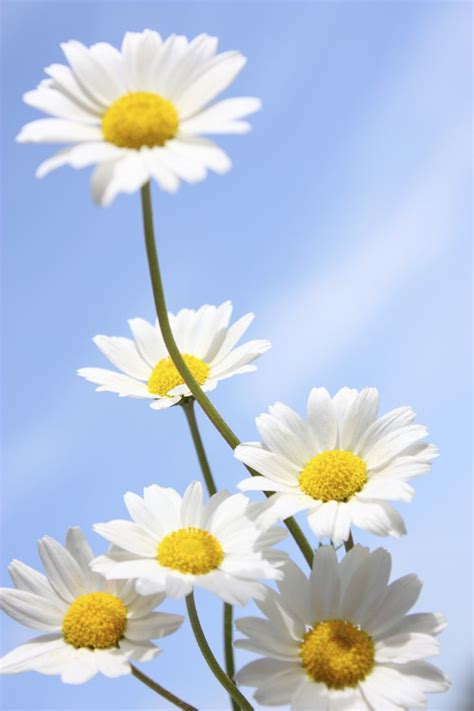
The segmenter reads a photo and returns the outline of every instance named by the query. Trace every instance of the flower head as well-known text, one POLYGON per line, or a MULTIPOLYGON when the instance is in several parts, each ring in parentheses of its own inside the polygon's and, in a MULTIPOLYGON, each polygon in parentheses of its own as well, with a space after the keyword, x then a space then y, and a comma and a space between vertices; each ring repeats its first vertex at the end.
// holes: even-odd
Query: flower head
POLYGON ((129 660, 150 661, 161 651, 151 640, 165 636, 177 630, 183 621, 181 616, 153 611, 165 597, 161 594, 144 597, 136 592, 133 585, 127 582, 107 581, 101 576, 91 571, 89 565, 94 556, 80 528, 69 528, 65 548, 49 536, 39 540, 39 551, 47 576, 16 560, 9 565, 9 572, 17 589, 0 588, 0 608, 17 621, 46 633, 17 648, 0 659, 0 673, 9 674, 30 671, 60 675, 63 682, 77 684, 85 682, 99 672, 109 677, 116 677, 131 673, 129 660))
POLYGON ((266 599, 258 603, 266 619, 248 617, 237 620, 236 625, 246 638, 236 642, 236 646, 258 653, 264 657, 245 666, 236 676, 238 684, 256 687, 255 699, 261 704, 282 706, 290 703, 292 711, 319 709, 329 711, 365 711, 398 710, 425 707, 427 693, 445 691, 450 685, 443 673, 424 660, 428 657, 438 654, 439 648, 435 637, 446 625, 443 615, 427 613, 407 614, 418 598, 422 582, 414 575, 409 575, 388 584, 391 566, 391 557, 383 548, 370 553, 367 549, 356 545, 339 564, 334 548, 327 546, 317 550, 309 581, 295 564, 289 562, 284 565, 285 579, 278 583, 279 594, 268 588, 266 599))
POLYGON ((143 594, 163 592, 172 597, 186 596, 197 586, 207 589, 231 604, 244 605, 249 598, 263 596, 265 589, 259 579, 277 579, 283 577, 280 568, 287 556, 270 548, 287 535, 282 529, 265 527, 260 523, 266 504, 252 503, 242 494, 232 495, 224 491, 214 495, 204 504, 201 483, 192 482, 182 498, 174 489, 153 485, 145 488, 143 498, 129 492, 124 497, 126 506, 133 521, 118 520, 95 525, 94 529, 114 545, 106 555, 98 557, 92 564, 93 569, 112 579, 136 579, 137 590, 143 594))
MULTIPOLYGON (((128 321, 135 340, 120 337, 96 336, 93 340, 102 352, 123 373, 97 368, 81 368, 77 374, 99 385, 97 391, 117 392, 121 396, 150 399, 152 408, 159 410, 168 408, 191 394, 169 356, 158 323, 153 325, 142 319, 136 318, 128 321)), ((249 312, 229 327, 233 304, 226 302, 217 307, 206 305, 197 310, 183 309, 176 316, 169 314, 172 330, 178 346, 189 369, 204 391, 214 390, 218 382, 238 374, 254 371, 253 361, 271 347, 269 340, 253 340, 235 347, 255 316, 249 312)))
POLYGON ((263 443, 244 443, 235 450, 234 456, 263 475, 242 481, 239 485, 240 490, 258 490, 278 492, 270 499, 273 505, 269 510, 276 518, 284 519, 302 510, 308 509, 308 523, 317 537, 329 536, 336 544, 349 538, 351 523, 374 534, 400 536, 406 532, 401 515, 386 501, 393 500, 409 501, 415 492, 407 480, 431 470, 431 460, 438 454, 434 446, 421 441, 427 434, 426 427, 413 424, 415 415, 411 407, 401 407, 378 418, 378 392, 374 387, 359 391, 343 387, 332 399, 325 388, 314 388, 309 395, 307 422, 285 405, 277 403, 256 420, 263 443))
POLYGON ((156 31, 146 30, 140 33, 126 32, 120 51, 104 42, 87 47, 73 40, 61 44, 68 65, 54 64, 46 68, 47 78, 34 90, 24 94, 24 102, 54 117, 32 121, 25 125, 17 138, 19 142, 70 144, 38 167, 37 176, 41 177, 64 164, 79 168, 96 164, 92 180, 92 193, 97 202, 107 206, 119 192, 132 193, 154 178, 165 191, 175 192, 181 179, 191 183, 203 180, 209 169, 219 173, 226 173, 232 167, 229 158, 215 143, 200 137, 204 134, 246 133, 251 127, 243 118, 259 109, 261 104, 257 98, 232 98, 210 105, 217 95, 229 86, 246 63, 245 57, 235 50, 217 54, 217 38, 202 34, 189 41, 186 37, 172 35, 164 41, 156 31))

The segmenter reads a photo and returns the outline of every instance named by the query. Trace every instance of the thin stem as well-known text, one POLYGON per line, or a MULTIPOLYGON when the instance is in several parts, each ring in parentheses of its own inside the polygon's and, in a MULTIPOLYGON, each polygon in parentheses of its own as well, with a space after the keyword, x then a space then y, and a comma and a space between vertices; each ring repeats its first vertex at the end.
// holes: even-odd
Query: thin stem
MULTIPOLYGON (((224 603, 224 648, 226 673, 233 682, 235 673, 234 653, 233 646, 233 608, 229 603, 224 603)), ((233 711, 238 711, 238 706, 235 701, 231 698, 231 702, 233 711)))
POLYGON ((352 533, 350 530, 348 540, 344 542, 344 545, 346 553, 348 553, 354 546, 354 542, 352 534, 352 533))
POLYGON ((245 711, 253 711, 253 708, 220 666, 215 657, 206 639, 198 616, 193 593, 190 593, 186 598, 186 602, 188 613, 193 631, 198 645, 205 660, 213 673, 235 702, 238 709, 245 711))
POLYGON ((182 408, 185 414, 188 424, 205 483, 210 497, 217 492, 217 489, 210 467, 204 447, 198 426, 194 406, 194 400, 190 398, 189 400, 183 402, 182 408))
MULTIPOLYGON (((211 496, 217 492, 217 488, 210 467, 202 440, 197 421, 194 405, 194 399, 190 398, 182 402, 182 408, 185 413, 196 452, 209 495, 211 496)), ((224 623, 223 627, 224 635, 224 642, 225 664, 228 676, 233 679, 235 672, 233 644, 232 642, 233 632, 232 620, 233 616, 232 606, 224 602, 224 623)), ((238 706, 232 698, 230 698, 233 711, 238 711, 238 706)))
POLYGON ((139 680, 151 689, 173 704, 177 707, 186 711, 198 711, 197 708, 185 702, 163 687, 143 673, 138 668, 131 664, 132 674, 139 680))
MULTIPOLYGON (((163 339, 169 354, 175 366, 193 395, 216 428, 233 450, 241 443, 239 439, 227 424, 198 384, 184 361, 174 338, 169 320, 155 240, 150 185, 149 181, 141 189, 142 210, 146 249, 156 311, 163 339)), ((312 565, 313 553, 312 548, 294 519, 290 518, 284 521, 308 563, 312 565)), ((252 476, 260 475, 254 470, 246 467, 252 476)))
POLYGON ((143 222, 144 226, 146 248, 156 310, 160 327, 166 347, 173 362, 189 389, 220 433, 234 450, 240 442, 202 390, 187 366, 177 346, 170 326, 156 248, 154 232, 150 185, 149 181, 141 188, 143 222))

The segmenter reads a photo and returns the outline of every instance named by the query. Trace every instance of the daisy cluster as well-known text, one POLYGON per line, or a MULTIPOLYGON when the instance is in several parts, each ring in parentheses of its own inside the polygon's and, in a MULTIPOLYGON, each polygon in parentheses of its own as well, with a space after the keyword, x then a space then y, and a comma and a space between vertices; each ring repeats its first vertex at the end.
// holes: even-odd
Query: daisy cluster
MULTIPOLYGON (((154 641, 179 630, 184 617, 155 610, 169 598, 186 599, 192 624, 193 589, 201 588, 223 600, 227 606, 244 606, 253 600, 262 615, 237 619, 236 627, 243 635, 234 645, 258 655, 230 680, 215 660, 209 665, 239 708, 253 708, 238 688, 253 687, 258 704, 320 711, 394 711, 425 707, 427 694, 445 691, 450 684, 442 672, 426 660, 439 652, 437 636, 447 624, 440 613, 410 612, 421 592, 421 581, 413 574, 390 582, 391 556, 382 547, 372 551, 352 542, 356 528, 378 536, 402 537, 407 529, 394 501, 410 502, 415 492, 410 480, 428 472, 438 450, 426 441, 427 432, 407 405, 380 416, 378 390, 343 388, 332 396, 323 386, 310 389, 305 416, 278 401, 255 420, 260 441, 237 444, 233 454, 251 473, 236 484, 238 491, 216 491, 197 426, 194 410, 195 394, 207 413, 207 395, 226 379, 256 370, 255 361, 271 347, 267 339, 242 340, 255 315, 249 313, 232 322, 231 302, 162 314, 169 329, 137 317, 128 321, 132 337, 96 335, 94 343, 113 368, 84 367, 77 374, 98 386, 96 390, 147 401, 154 411, 180 407, 187 414, 209 495, 207 499, 200 481, 192 481, 182 495, 161 481, 123 497, 129 518, 94 524, 94 530, 110 544, 104 554, 94 554, 80 528, 69 528, 64 545, 46 535, 37 543, 45 574, 15 559, 8 568, 15 587, 0 589, 0 607, 15 620, 42 633, 0 658, 0 673, 12 674, 31 671, 60 676, 64 683, 79 685, 99 673, 111 678, 137 672, 132 662, 151 662, 161 651, 154 641), (303 571, 277 546, 288 534, 280 522, 285 522, 311 565, 303 571), (291 516, 305 512, 311 540, 307 541, 291 516), (246 492, 266 493, 267 499, 252 501, 246 492), (174 342, 186 370, 171 353, 174 342)), ((204 134, 243 133, 251 128, 245 118, 260 108, 260 100, 250 97, 213 100, 230 85, 247 61, 238 51, 217 52, 217 39, 203 34, 191 40, 174 34, 164 41, 157 32, 126 33, 120 50, 102 42, 89 47, 72 40, 61 45, 67 62, 46 67, 47 78, 24 97, 26 103, 50 115, 23 126, 18 141, 67 144, 38 168, 38 177, 65 164, 77 168, 93 165, 92 192, 101 205, 109 205, 118 193, 148 190, 151 179, 166 191, 175 191, 181 181, 200 182, 210 170, 224 174, 231 166, 229 157, 204 134)), ((203 651, 202 629, 195 636, 203 651)))

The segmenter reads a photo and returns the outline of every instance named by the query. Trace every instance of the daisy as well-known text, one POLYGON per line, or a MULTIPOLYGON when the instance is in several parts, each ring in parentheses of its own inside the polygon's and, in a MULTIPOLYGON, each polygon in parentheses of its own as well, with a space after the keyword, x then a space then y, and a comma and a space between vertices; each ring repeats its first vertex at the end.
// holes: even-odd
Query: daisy
POLYGON ((446 625, 443 615, 428 613, 407 614, 418 598, 422 583, 415 575, 409 575, 388 584, 391 562, 390 554, 381 548, 371 553, 365 548, 356 545, 339 564, 333 547, 325 546, 316 551, 312 572, 309 581, 294 563, 285 564, 285 579, 278 584, 279 594, 268 588, 266 599, 258 604, 267 619, 248 617, 236 621, 236 626, 248 638, 235 642, 236 646, 264 656, 240 669, 236 677, 239 684, 256 688, 255 698, 260 704, 281 706, 289 704, 294 711, 302 709, 324 711, 399 711, 410 708, 425 708, 427 693, 447 691, 449 683, 443 673, 423 659, 438 654, 439 647, 435 637, 446 625))
MULTIPOLYGON (((134 340, 120 337, 96 336, 93 340, 101 351, 122 373, 98 368, 83 368, 77 371, 79 375, 100 386, 96 390, 118 393, 122 397, 151 399, 150 407, 159 411, 172 406, 192 395, 169 356, 157 321, 154 326, 139 317, 129 321, 134 340)), ((255 316, 251 312, 229 326, 233 305, 228 301, 219 306, 204 305, 199 310, 183 309, 176 316, 169 314, 172 331, 183 358, 195 379, 205 392, 213 390, 219 381, 240 374, 257 370, 252 362, 271 347, 269 340, 253 340, 235 348, 237 343, 248 328, 255 316)))
POLYGON ((119 192, 133 193, 153 178, 168 192, 176 191, 181 180, 193 183, 203 180, 209 169, 221 175, 230 169, 231 162, 226 153, 210 140, 202 138, 202 134, 234 134, 247 132, 251 126, 242 119, 260 108, 262 103, 256 98, 230 98, 211 105, 212 101, 231 84, 246 63, 246 59, 240 52, 232 51, 217 54, 217 39, 202 33, 190 41, 184 36, 171 35, 164 41, 157 32, 146 29, 143 33, 126 32, 120 51, 103 41, 88 47, 74 40, 60 44, 68 65, 52 64, 44 70, 49 77, 23 96, 25 103, 54 117, 32 121, 24 126, 16 140, 21 142, 70 144, 39 166, 36 177, 42 177, 64 164, 79 168, 96 165, 92 180, 92 194, 97 203, 108 206, 119 192))
POLYGON ((378 418, 378 391, 372 387, 359 391, 343 387, 332 399, 325 388, 314 388, 309 394, 306 421, 285 405, 277 403, 255 421, 264 443, 244 443, 236 448, 234 456, 263 475, 242 481, 239 485, 240 490, 260 490, 277 493, 270 498, 274 517, 284 519, 302 510, 308 510, 308 524, 318 537, 328 536, 337 544, 349 538, 351 523, 376 535, 400 536, 406 532, 402 516, 386 501, 393 500, 410 501, 414 493, 407 480, 429 471, 438 449, 421 441, 428 433, 424 426, 412 424, 415 416, 411 407, 400 407, 378 418))
POLYGON ((131 673, 129 659, 148 661, 154 658, 161 650, 149 640, 169 635, 179 628, 183 620, 182 616, 151 611, 164 600, 164 595, 139 596, 131 583, 123 582, 109 582, 90 570, 89 564, 94 556, 82 531, 78 528, 69 528, 65 548, 51 537, 45 537, 38 542, 39 551, 47 576, 16 560, 9 565, 9 572, 17 589, 0 588, 0 608, 18 622, 46 633, 18 647, 0 659, 0 673, 9 674, 34 671, 49 675, 60 675, 63 682, 74 684, 86 682, 99 672, 111 678, 131 673))
POLYGON ((267 504, 253 504, 242 494, 231 495, 224 491, 214 495, 204 505, 202 486, 198 481, 191 483, 182 498, 174 489, 153 485, 144 489, 144 498, 129 492, 124 497, 126 506, 133 521, 118 520, 95 525, 93 529, 114 545, 106 555, 98 557, 92 564, 93 569, 104 575, 108 579, 135 579, 138 592, 145 595, 163 592, 172 597, 179 598, 190 594, 195 586, 207 589, 231 604, 243 605, 252 597, 261 597, 266 590, 258 579, 278 579, 282 577, 280 569, 286 558, 285 554, 272 550, 271 546, 284 538, 286 534, 281 528, 264 528, 259 522, 267 504))

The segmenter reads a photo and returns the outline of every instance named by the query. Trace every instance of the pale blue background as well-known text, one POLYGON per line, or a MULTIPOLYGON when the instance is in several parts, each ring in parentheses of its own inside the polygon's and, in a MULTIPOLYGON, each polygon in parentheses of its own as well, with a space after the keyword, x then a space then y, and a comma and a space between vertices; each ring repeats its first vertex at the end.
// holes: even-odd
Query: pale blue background
MULTIPOLYGON (((183 186, 177 196, 154 193, 160 248, 171 309, 233 299, 237 317, 252 309, 257 315, 251 337, 270 337, 275 348, 260 360, 258 373, 222 383, 212 397, 242 439, 255 439, 254 417, 278 398, 302 411, 310 387, 375 384, 380 390, 383 410, 411 403, 442 452, 430 476, 416 482, 417 495, 411 505, 401 505, 410 533, 403 541, 381 540, 355 532, 356 539, 373 547, 383 543, 393 552, 396 576, 415 571, 426 581, 418 610, 443 610, 449 618, 439 663, 454 681, 450 694, 430 697, 429 709, 467 710, 470 639, 470 392, 469 371, 470 105, 470 4, 453 2, 348 2, 344 3, 252 2, 63 2, 8 2, 4 4, 4 253, 5 275, 4 343, 5 461, 2 495, 4 564, 14 556, 37 566, 36 539, 47 533, 62 540, 67 526, 123 517, 122 493, 156 482, 182 488, 199 475, 181 411, 154 412, 144 403, 99 393, 74 374, 77 367, 106 365, 90 339, 96 334, 127 335, 126 318, 153 315, 141 230, 138 196, 121 196, 110 209, 95 208, 89 196, 88 173, 62 169, 41 182, 34 178, 35 167, 52 152, 49 146, 17 146, 13 139, 23 123, 39 115, 21 103, 21 94, 41 81, 43 67, 62 60, 59 43, 70 38, 119 44, 125 30, 157 29, 162 33, 217 34, 222 49, 240 48, 250 60, 228 95, 259 95, 265 104, 249 136, 221 138, 234 160, 234 171, 194 187, 183 186)), ((77 689, 63 685, 55 678, 30 674, 2 679, 3 709, 166 709, 166 704, 131 677, 113 681, 99 677, 77 689)), ((163 642, 164 655, 144 670, 203 709, 225 709, 225 696, 203 664, 187 626, 163 642)), ((242 476, 242 469, 210 426, 202 424, 218 484, 232 488, 242 476)), ((211 644, 220 652, 220 602, 205 593, 197 596, 211 644)), ((35 634, 4 617, 2 648, 5 652, 35 634)), ((183 603, 169 603, 164 609, 183 610, 183 603)), ((92 535, 97 551, 105 549, 102 540, 92 535)))

